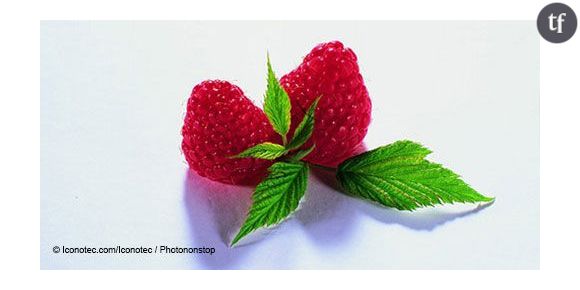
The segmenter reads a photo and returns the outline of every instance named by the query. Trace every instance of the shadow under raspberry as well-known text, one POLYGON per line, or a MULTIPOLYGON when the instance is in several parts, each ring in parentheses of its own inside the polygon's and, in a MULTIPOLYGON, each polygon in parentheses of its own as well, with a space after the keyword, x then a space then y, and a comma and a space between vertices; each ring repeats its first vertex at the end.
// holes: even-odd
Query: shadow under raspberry
POLYGON ((307 190, 306 196, 299 211, 295 213, 295 218, 298 220, 314 243, 327 246, 334 246, 342 244, 348 239, 354 236, 352 233, 355 228, 356 222, 356 213, 348 198, 341 194, 337 191, 338 185, 333 173, 311 167, 311 174, 307 190))
POLYGON ((190 225, 191 247, 214 247, 216 250, 214 255, 203 255, 194 257, 202 262, 208 269, 229 269, 235 267, 251 249, 250 247, 240 247, 232 248, 228 247, 229 241, 239 228, 251 203, 252 188, 239 186, 227 185, 211 181, 198 175, 191 170, 187 170, 184 185, 184 203, 190 225))

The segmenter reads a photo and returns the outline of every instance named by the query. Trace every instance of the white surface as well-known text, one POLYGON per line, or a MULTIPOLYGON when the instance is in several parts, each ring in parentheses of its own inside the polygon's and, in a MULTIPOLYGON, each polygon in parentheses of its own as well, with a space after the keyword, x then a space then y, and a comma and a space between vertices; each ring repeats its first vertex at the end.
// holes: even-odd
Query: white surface
POLYGON ((539 262, 539 44, 534 22, 524 22, 458 22, 258 23, 252 22, 66 23, 44 22, 41 26, 41 268, 538 268, 539 262), (269 51, 278 75, 291 70, 316 43, 338 39, 354 49, 373 102, 373 121, 365 142, 370 149, 403 138, 419 141, 436 151, 430 158, 455 170, 479 191, 497 197, 495 204, 482 210, 472 210, 476 206, 448 206, 408 213, 383 209, 343 196, 312 175, 307 199, 299 213, 258 242, 234 249, 224 246, 243 219, 252 189, 217 184, 188 173, 179 149, 181 125, 185 101, 193 85, 207 78, 218 78, 233 81, 259 104, 265 86, 264 67, 265 50, 269 51), (53 245, 96 247, 154 245, 216 247, 214 256, 168 255, 53 255, 53 245))

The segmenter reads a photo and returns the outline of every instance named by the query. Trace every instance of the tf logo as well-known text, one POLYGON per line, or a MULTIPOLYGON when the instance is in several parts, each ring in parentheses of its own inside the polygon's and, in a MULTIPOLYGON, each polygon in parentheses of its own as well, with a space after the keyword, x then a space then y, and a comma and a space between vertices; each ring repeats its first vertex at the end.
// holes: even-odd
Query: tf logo
POLYGON ((561 43, 570 39, 576 31, 577 23, 577 19, 573 10, 568 6, 562 3, 552 3, 543 8, 540 12, 537 19, 537 27, 541 36, 548 41, 554 43, 561 43))

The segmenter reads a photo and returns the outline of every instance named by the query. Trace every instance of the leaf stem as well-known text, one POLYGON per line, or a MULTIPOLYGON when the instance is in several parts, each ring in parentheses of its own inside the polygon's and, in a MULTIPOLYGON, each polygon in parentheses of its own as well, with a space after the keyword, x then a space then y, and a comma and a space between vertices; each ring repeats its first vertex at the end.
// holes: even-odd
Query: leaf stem
POLYGON ((332 167, 329 167, 321 165, 315 164, 308 162, 309 165, 313 167, 321 169, 329 172, 334 172, 332 173, 336 172, 337 169, 332 167))
POLYGON ((287 144, 287 139, 285 135, 281 135, 284 148, 287 144))

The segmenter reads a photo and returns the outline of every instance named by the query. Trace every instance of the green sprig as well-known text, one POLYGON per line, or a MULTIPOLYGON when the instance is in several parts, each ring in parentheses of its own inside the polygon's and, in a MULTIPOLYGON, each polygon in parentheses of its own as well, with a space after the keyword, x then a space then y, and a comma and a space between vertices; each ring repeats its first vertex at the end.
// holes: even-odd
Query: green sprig
MULTIPOLYGON (((485 196, 479 193, 461 179, 459 175, 441 165, 425 159, 432 151, 414 141, 402 140, 352 157, 342 162, 336 169, 314 164, 313 167, 320 167, 335 172, 337 180, 346 193, 352 196, 373 202, 387 207, 410 211, 423 207, 452 203, 492 202, 494 198, 485 196)), ((255 145, 231 158, 257 158, 275 161, 268 170, 269 174, 255 189, 252 196, 252 204, 245 221, 230 245, 233 246, 250 233, 260 228, 273 226, 288 218, 298 207, 306 192, 309 164, 301 160, 309 155, 315 148, 314 144, 308 148, 301 149, 311 137, 315 128, 315 113, 320 97, 314 100, 293 133, 291 141, 287 143, 287 136, 291 123, 291 101, 276 77, 267 56, 268 82, 265 96, 264 111, 273 128, 282 138, 282 144, 267 142, 255 145)))

